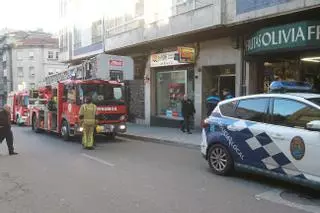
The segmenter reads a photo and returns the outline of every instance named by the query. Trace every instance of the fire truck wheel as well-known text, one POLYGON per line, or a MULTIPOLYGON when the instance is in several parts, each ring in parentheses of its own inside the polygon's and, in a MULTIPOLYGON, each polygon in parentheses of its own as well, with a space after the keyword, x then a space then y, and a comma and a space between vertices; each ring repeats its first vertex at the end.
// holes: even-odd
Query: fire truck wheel
POLYGON ((107 133, 107 137, 112 140, 114 140, 116 137, 116 133, 109 133, 108 135, 107 133))
POLYGON ((19 115, 16 115, 16 119, 15 123, 19 126, 21 126, 21 123, 19 123, 19 115))
POLYGON ((69 141, 70 140, 69 129, 68 123, 67 121, 63 121, 62 127, 61 130, 61 134, 62 138, 66 141, 69 141))
POLYGON ((40 131, 40 130, 37 126, 37 119, 36 115, 33 115, 32 118, 32 130, 37 133, 41 132, 40 131))

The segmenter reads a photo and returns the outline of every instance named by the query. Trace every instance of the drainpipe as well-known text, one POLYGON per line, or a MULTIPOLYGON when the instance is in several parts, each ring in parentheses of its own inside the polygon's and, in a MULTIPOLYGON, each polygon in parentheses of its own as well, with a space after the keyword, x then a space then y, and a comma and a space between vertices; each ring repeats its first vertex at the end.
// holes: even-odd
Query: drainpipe
POLYGON ((241 44, 241 75, 240 79, 241 83, 241 87, 240 94, 241 96, 246 95, 246 88, 247 90, 246 85, 246 62, 244 61, 245 51, 245 41, 244 36, 242 36, 240 37, 241 41, 240 40, 241 44))

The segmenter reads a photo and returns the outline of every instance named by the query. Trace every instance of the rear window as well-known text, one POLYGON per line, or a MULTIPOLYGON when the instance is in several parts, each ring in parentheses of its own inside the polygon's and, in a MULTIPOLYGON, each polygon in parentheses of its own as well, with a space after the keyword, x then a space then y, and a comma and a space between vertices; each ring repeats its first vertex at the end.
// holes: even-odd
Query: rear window
POLYGON ((237 103, 237 101, 233 101, 225 104, 220 105, 220 107, 219 108, 222 115, 230 117, 234 117, 234 110, 237 103))
POLYGON ((310 101, 318 105, 319 107, 320 105, 320 98, 314 98, 312 99, 307 99, 310 101))

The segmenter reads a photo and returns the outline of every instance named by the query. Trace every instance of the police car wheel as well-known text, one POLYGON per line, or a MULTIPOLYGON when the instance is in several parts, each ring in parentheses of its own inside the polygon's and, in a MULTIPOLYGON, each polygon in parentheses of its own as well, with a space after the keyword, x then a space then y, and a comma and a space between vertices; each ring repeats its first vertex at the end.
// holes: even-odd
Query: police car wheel
POLYGON ((224 146, 220 144, 214 144, 210 149, 208 153, 208 164, 215 174, 220 175, 227 175, 231 173, 233 169, 233 160, 231 155, 225 146, 224 146))

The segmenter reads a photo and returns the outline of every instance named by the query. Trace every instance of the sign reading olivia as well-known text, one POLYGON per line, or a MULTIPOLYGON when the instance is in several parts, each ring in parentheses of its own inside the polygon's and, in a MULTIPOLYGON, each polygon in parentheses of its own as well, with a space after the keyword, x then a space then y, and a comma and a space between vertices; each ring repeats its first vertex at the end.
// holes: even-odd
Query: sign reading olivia
POLYGON ((320 47, 320 21, 305 21, 301 22, 263 29, 255 33, 247 42, 247 52, 248 54, 265 51, 272 50, 277 50, 291 48, 295 49, 296 48, 309 47, 313 48, 317 46, 320 47))

